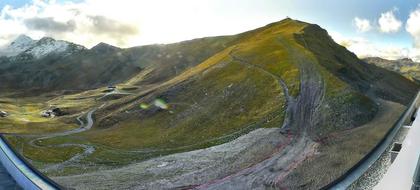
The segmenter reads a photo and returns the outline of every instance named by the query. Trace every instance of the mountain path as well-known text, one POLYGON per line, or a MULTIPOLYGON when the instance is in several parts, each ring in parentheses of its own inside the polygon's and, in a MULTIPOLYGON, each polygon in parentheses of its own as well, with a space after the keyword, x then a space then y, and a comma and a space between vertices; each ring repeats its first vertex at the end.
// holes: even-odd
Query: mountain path
POLYGON ((58 176, 53 178, 65 185, 82 189, 98 188, 105 189, 116 187, 124 189, 246 189, 282 189, 282 182, 289 174, 303 162, 317 153, 318 144, 311 140, 308 130, 316 125, 319 108, 324 98, 325 88, 323 79, 316 67, 316 63, 291 44, 285 40, 279 37, 278 42, 296 62, 300 72, 300 94, 296 97, 290 96, 286 83, 280 77, 257 65, 252 64, 244 60, 233 51, 229 53, 233 59, 248 67, 256 69, 274 78, 283 87, 283 91, 287 104, 285 120, 278 128, 260 128, 238 138, 231 142, 209 148, 169 155, 155 158, 123 167, 69 176, 58 176))
POLYGON ((233 51, 229 53, 233 60, 237 61, 245 65, 259 70, 277 79, 283 88, 287 101, 286 117, 282 128, 294 130, 296 134, 293 134, 285 144, 272 157, 265 160, 252 167, 243 170, 235 174, 226 177, 222 179, 212 181, 195 187, 197 189, 256 189, 277 188, 281 188, 282 180, 294 169, 307 158, 315 155, 318 144, 314 143, 307 133, 307 129, 314 127, 316 122, 315 120, 317 112, 323 100, 325 91, 324 82, 315 65, 309 58, 305 57, 294 47, 288 44, 286 40, 279 38, 279 42, 288 52, 297 63, 300 71, 300 93, 295 99, 289 95, 287 86, 280 77, 268 71, 261 67, 248 62, 235 55, 233 51))
MULTIPOLYGON (((93 118, 93 114, 98 108, 91 109, 86 115, 87 122, 82 121, 80 115, 76 120, 80 123, 79 128, 67 131, 56 133, 48 134, 38 138, 33 139, 27 143, 30 145, 36 148, 47 148, 45 147, 51 148, 58 147, 58 148, 75 146, 80 147, 84 149, 85 150, 81 153, 76 154, 67 160, 63 162, 56 164, 50 165, 40 170, 44 172, 45 172, 53 170, 59 170, 72 163, 73 163, 77 162, 93 153, 95 150, 94 146, 85 144, 67 143, 56 145, 41 146, 36 144, 37 141, 40 141, 57 137, 67 136, 70 135, 83 132, 89 130, 90 130, 94 123, 93 118)), ((104 104, 99 107, 100 108, 104 106, 104 104)))

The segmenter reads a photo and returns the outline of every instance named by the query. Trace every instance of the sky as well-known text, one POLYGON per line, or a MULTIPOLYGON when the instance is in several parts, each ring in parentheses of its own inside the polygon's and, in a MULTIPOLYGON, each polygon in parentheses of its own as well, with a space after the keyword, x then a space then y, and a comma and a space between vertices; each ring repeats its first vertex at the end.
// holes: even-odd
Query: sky
POLYGON ((420 62, 420 0, 354 0, 348 1, 326 0, 176 0, 80 0, 69 1, 61 0, 0 0, 0 46, 6 46, 20 34, 25 34, 35 39, 47 36, 80 44, 89 48, 101 42, 107 43, 121 47, 128 47, 159 43, 170 43, 202 37, 235 34, 263 26, 267 24, 281 20, 287 17, 311 23, 317 24, 326 29, 336 42, 345 46, 360 57, 375 56, 391 59, 396 59, 408 57, 420 62))

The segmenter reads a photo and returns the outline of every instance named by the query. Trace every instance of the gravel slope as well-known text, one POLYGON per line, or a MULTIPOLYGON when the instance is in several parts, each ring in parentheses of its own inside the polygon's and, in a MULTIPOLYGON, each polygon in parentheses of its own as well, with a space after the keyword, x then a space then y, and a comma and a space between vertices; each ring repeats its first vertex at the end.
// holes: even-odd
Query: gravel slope
POLYGON ((177 187, 183 187, 193 185, 198 185, 240 171, 240 168, 250 166, 254 163, 264 159, 270 156, 274 150, 286 142, 288 138, 280 133, 280 128, 265 129, 261 128, 251 132, 235 140, 228 143, 204 149, 188 152, 175 154, 157 158, 120 168, 72 176, 56 177, 52 179, 63 185, 78 189, 167 189, 177 187))

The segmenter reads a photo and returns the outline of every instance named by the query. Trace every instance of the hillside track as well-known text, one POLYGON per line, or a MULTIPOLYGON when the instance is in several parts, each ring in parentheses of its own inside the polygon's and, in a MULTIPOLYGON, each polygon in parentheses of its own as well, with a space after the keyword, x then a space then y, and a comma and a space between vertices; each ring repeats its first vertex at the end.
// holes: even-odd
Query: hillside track
POLYGON ((41 170, 41 171, 45 172, 53 170, 59 170, 70 164, 79 162, 79 161, 93 153, 95 151, 95 147, 91 145, 85 144, 67 143, 56 145, 41 146, 36 143, 41 141, 57 137, 61 137, 83 132, 91 129, 94 123, 93 119, 93 115, 97 108, 88 111, 86 115, 86 123, 81 119, 82 115, 77 118, 80 127, 72 130, 62 132, 43 135, 42 137, 36 138, 28 142, 29 145, 38 148, 52 148, 56 147, 57 148, 70 147, 74 146, 82 148, 84 151, 80 153, 74 155, 66 161, 56 164, 49 165, 41 170))
POLYGON ((278 189, 285 189, 282 186, 282 180, 292 171, 308 158, 316 154, 318 144, 311 139, 308 133, 309 129, 316 127, 318 110, 324 99, 325 87, 323 79, 318 70, 315 63, 309 58, 301 54, 299 50, 280 37, 278 42, 288 53, 298 66, 300 73, 300 94, 295 98, 289 95, 289 91, 284 81, 279 76, 272 73, 257 65, 251 63, 235 55, 235 50, 231 51, 230 55, 232 59, 248 67, 256 69, 276 79, 282 87, 287 101, 286 117, 282 127, 290 137, 288 141, 280 145, 278 149, 273 153, 271 157, 253 166, 219 180, 212 181, 212 182, 195 187, 195 189, 265 189, 269 188, 278 189))

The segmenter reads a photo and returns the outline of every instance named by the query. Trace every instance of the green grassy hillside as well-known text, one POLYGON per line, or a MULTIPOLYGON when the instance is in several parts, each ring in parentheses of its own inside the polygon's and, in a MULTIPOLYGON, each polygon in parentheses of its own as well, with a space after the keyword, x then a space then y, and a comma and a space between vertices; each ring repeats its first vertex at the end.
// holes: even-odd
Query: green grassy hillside
POLYGON ((324 30, 316 26, 293 20, 285 20, 253 31, 237 35, 234 39, 231 46, 193 68, 173 78, 146 96, 138 97, 116 101, 120 103, 131 101, 117 110, 114 104, 108 113, 100 113, 103 117, 99 118, 98 130, 92 130, 84 135, 94 142, 126 148, 144 148, 172 146, 185 146, 220 137, 246 127, 255 122, 267 120, 272 117, 277 118, 269 125, 276 127, 282 126, 286 102, 283 88, 278 80, 284 81, 291 96, 295 97, 299 95, 300 82, 299 67, 300 63, 296 60, 291 59, 289 47, 294 47, 301 50, 301 54, 314 61, 326 84, 326 94, 317 126, 312 132, 318 137, 336 130, 351 128, 368 122, 375 115, 377 108, 373 98, 379 97, 399 102, 406 103, 415 92, 416 86, 409 81, 401 77, 364 63, 357 59, 354 55, 332 41, 324 30), (155 108, 148 110, 143 110, 139 107, 140 103, 150 104, 155 98, 162 98, 169 103, 169 110, 163 110, 155 108), (141 139, 148 143, 140 143, 135 139, 141 139))
MULTIPOLYGON (((387 71, 359 60, 355 55, 333 41, 326 31, 318 26, 290 19, 286 19, 254 30, 236 35, 198 39, 174 44, 145 46, 126 49, 115 49, 107 55, 88 52, 80 58, 68 60, 70 66, 88 60, 82 67, 88 70, 89 75, 75 76, 78 80, 70 81, 77 68, 67 68, 70 72, 62 75, 70 79, 63 87, 77 85, 84 80, 87 84, 78 87, 90 88, 108 83, 117 83, 118 89, 127 94, 105 96, 104 87, 73 94, 55 96, 46 103, 71 110, 74 120, 78 113, 86 112, 94 108, 99 108, 95 113, 95 122, 93 128, 84 132, 35 142, 40 150, 47 152, 53 147, 64 143, 79 144, 94 147, 94 151, 74 164, 59 170, 47 170, 48 174, 57 176, 61 175, 78 174, 103 167, 105 168, 119 166, 159 156, 213 146, 231 141, 258 128, 282 128, 283 135, 297 139, 292 143, 299 143, 304 151, 308 144, 313 143, 322 148, 327 147, 322 140, 331 135, 350 130, 358 131, 358 127, 368 125, 380 113, 382 99, 400 103, 407 104, 419 88, 416 84, 395 73, 387 71), (96 64, 105 64, 104 69, 96 69, 96 64)), ((38 166, 45 169, 47 165, 69 156, 69 154, 40 154, 32 147, 22 152, 38 166)), ((31 137, 9 137, 19 147, 30 146, 31 137)), ((72 146, 66 147, 60 146, 60 150, 68 148, 68 152, 82 151, 72 146)), ((375 130, 381 129, 370 129, 368 134, 375 134, 375 130)), ((351 158, 357 161, 358 157, 351 158)))

